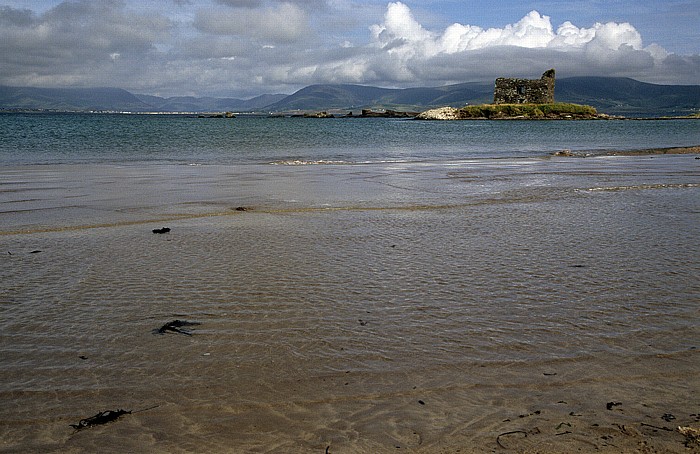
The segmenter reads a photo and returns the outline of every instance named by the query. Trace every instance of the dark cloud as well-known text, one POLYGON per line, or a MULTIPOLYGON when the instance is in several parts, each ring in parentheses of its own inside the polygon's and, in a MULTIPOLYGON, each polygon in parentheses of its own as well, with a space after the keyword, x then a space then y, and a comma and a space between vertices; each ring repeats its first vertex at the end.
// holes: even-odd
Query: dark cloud
POLYGON ((3 26, 0 30, 0 52, 7 63, 0 66, 0 81, 7 84, 22 85, 120 85, 118 79, 110 74, 129 76, 128 71, 122 72, 114 67, 117 61, 127 61, 136 62, 147 59, 155 50, 155 43, 167 37, 171 26, 168 20, 159 16, 140 15, 127 11, 122 3, 114 2, 73 1, 63 3, 39 16, 22 12, 4 10, 3 18, 15 18, 11 25, 3 26))
POLYGON ((203 9, 198 11, 194 24, 195 28, 202 32, 215 35, 229 35, 253 38, 272 43, 282 43, 298 41, 309 33, 309 22, 307 13, 293 4, 285 3, 272 7, 268 7, 260 9, 235 9, 222 11, 203 9))
POLYGON ((262 0, 215 0, 220 4, 235 7, 250 8, 254 8, 262 6, 263 2, 262 0))
POLYGON ((14 9, 8 6, 2 6, 0 9, 0 25, 7 27, 17 26, 20 27, 25 27, 30 25, 34 20, 34 15, 32 11, 28 9, 14 9))
POLYGON ((254 8, 279 6, 281 4, 286 4, 295 5, 306 10, 317 10, 326 6, 326 0, 214 0, 219 4, 237 8, 254 8))
POLYGON ((682 56, 674 54, 669 54, 664 60, 661 66, 663 71, 670 77, 681 77, 693 84, 697 84, 700 79, 700 55, 682 56))

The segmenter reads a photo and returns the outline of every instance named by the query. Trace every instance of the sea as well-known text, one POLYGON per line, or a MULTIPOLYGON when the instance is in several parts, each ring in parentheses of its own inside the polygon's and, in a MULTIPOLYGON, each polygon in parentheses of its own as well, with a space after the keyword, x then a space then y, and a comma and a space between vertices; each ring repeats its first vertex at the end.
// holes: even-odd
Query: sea
POLYGON ((434 122, 400 119, 354 118, 321 119, 246 117, 223 119, 181 115, 144 115, 57 113, 0 114, 0 160, 1 165, 97 163, 138 164, 150 163, 242 165, 253 164, 336 163, 341 164, 396 162, 441 162, 483 158, 508 158, 537 157, 566 149, 591 153, 695 145, 700 144, 700 128, 696 120, 619 121, 490 121, 434 122))
POLYGON ((0 452, 489 452, 506 448, 522 452, 625 452, 642 446, 664 452, 688 452, 674 426, 697 425, 700 381, 700 155, 664 153, 670 148, 700 146, 700 120, 512 121, 433 122, 380 118, 200 118, 196 116, 59 113, 2 113, 0 123, 0 452))

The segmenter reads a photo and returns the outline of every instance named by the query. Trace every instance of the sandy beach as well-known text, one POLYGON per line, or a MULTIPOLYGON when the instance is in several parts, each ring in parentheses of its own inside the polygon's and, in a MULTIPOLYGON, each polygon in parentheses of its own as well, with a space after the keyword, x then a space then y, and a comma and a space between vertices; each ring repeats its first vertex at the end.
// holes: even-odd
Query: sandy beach
POLYGON ((678 426, 700 428, 700 327, 699 161, 689 154, 481 161, 432 165, 407 163, 366 166, 153 166, 146 168, 95 165, 51 166, 0 169, 5 186, 15 188, 0 220, 1 265, 0 316, 0 452, 103 452, 418 453, 699 452, 700 443, 678 431, 678 426), (105 410, 129 410, 111 422, 77 430, 70 426, 105 410), (158 334, 158 328, 175 319, 196 324, 158 334))

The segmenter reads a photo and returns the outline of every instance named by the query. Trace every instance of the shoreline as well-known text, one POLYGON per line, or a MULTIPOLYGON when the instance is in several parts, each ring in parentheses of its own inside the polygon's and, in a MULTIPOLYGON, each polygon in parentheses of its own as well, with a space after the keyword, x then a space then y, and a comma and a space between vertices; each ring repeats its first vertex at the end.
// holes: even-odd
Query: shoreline
MULTIPOLYGON (((299 164, 277 165, 254 163, 247 165, 216 164, 195 166, 169 163, 140 164, 88 163, 26 164, 0 167, 0 175, 11 181, 22 174, 22 182, 10 193, 0 220, 0 237, 162 223, 171 223, 200 219, 215 223, 216 219, 241 216, 244 209, 250 215, 289 215, 305 213, 356 212, 411 212, 458 209, 508 201, 510 196, 500 195, 501 175, 514 165, 516 175, 536 170, 544 174, 560 172, 585 175, 589 167, 597 173, 634 166, 650 170, 664 162, 676 167, 687 156, 700 153, 700 146, 655 148, 643 150, 581 151, 564 151, 527 157, 487 157, 449 161, 413 161, 366 163, 305 161, 299 164), (477 184, 475 193, 445 192, 412 192, 411 186, 423 187, 421 181, 440 181, 447 171, 448 181, 459 182, 462 174, 469 176, 463 182, 477 184), (215 191, 203 193, 186 191, 185 187, 206 188, 199 183, 203 179, 220 182, 215 191), (42 189, 45 178, 65 182, 51 191, 42 189), (304 181, 313 181, 313 190, 300 191, 304 181), (31 190, 35 199, 24 199, 21 194, 31 190), (69 196, 76 191, 82 194, 79 201, 69 196), (629 158, 610 162, 606 157, 629 158), (392 194, 389 204, 382 194, 392 194), (413 183, 411 174, 420 178, 413 183), (650 159, 658 155, 657 163, 650 159), (338 187, 338 179, 344 183, 338 187)), ((684 180, 680 184, 661 182, 638 187, 696 187, 695 182, 684 180)), ((620 187, 636 187, 633 183, 624 183, 620 187)))
MULTIPOLYGON (((425 112, 440 110, 447 107, 437 107, 422 111, 413 110, 409 111, 390 109, 381 110, 361 109, 359 114, 354 113, 359 109, 353 108, 346 109, 336 108, 317 110, 285 111, 275 112, 233 112, 205 111, 105 111, 71 111, 44 109, 0 109, 0 114, 61 114, 94 115, 155 116, 179 116, 198 119, 270 118, 293 119, 399 119, 411 120, 416 119, 427 121, 441 121, 433 118, 428 119, 416 118, 425 112)), ((535 121, 606 120, 635 121, 698 120, 700 120, 700 114, 645 116, 626 116, 622 114, 608 114, 603 111, 594 115, 579 116, 573 115, 569 118, 557 115, 542 118, 521 116, 475 117, 458 118, 462 121, 474 120, 479 121, 491 120, 496 121, 528 120, 535 121)), ((457 111, 458 108, 448 107, 457 111)))
POLYGON ((283 168, 288 167, 296 167, 319 166, 327 167, 344 166, 380 165, 452 162, 492 160, 496 161, 547 158, 554 156, 565 157, 581 157, 630 156, 700 154, 700 145, 690 145, 688 146, 656 147, 645 149, 624 149, 594 150, 584 149, 576 150, 566 149, 539 152, 530 156, 519 155, 507 156, 474 156, 432 161, 427 159, 405 160, 356 161, 328 159, 319 160, 299 159, 272 161, 202 164, 185 161, 180 162, 128 161, 101 161, 14 163, 6 165, 0 164, 0 169, 20 169, 36 167, 48 168, 52 166, 98 166, 102 165, 124 167, 139 166, 144 164, 186 166, 198 167, 215 166, 271 166, 283 168))
POLYGON ((700 145, 695 146, 679 147, 668 147, 632 150, 612 150, 596 151, 578 150, 574 151, 566 149, 552 153, 553 156, 574 157, 593 157, 616 156, 636 156, 659 155, 700 154, 700 145))
POLYGON ((700 146, 690 146, 688 147, 679 147, 657 148, 639 150, 621 151, 611 151, 610 156, 635 156, 652 155, 675 154, 700 154, 700 146))

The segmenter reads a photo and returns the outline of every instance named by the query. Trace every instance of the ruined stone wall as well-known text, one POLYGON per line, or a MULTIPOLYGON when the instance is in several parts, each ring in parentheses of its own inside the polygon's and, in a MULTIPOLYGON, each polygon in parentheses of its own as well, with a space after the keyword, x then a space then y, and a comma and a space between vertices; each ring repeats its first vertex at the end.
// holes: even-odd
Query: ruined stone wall
POLYGON ((555 72, 553 68, 544 73, 540 79, 533 80, 529 79, 497 78, 495 82, 494 97, 494 104, 525 104, 529 103, 536 104, 554 103, 555 72))

